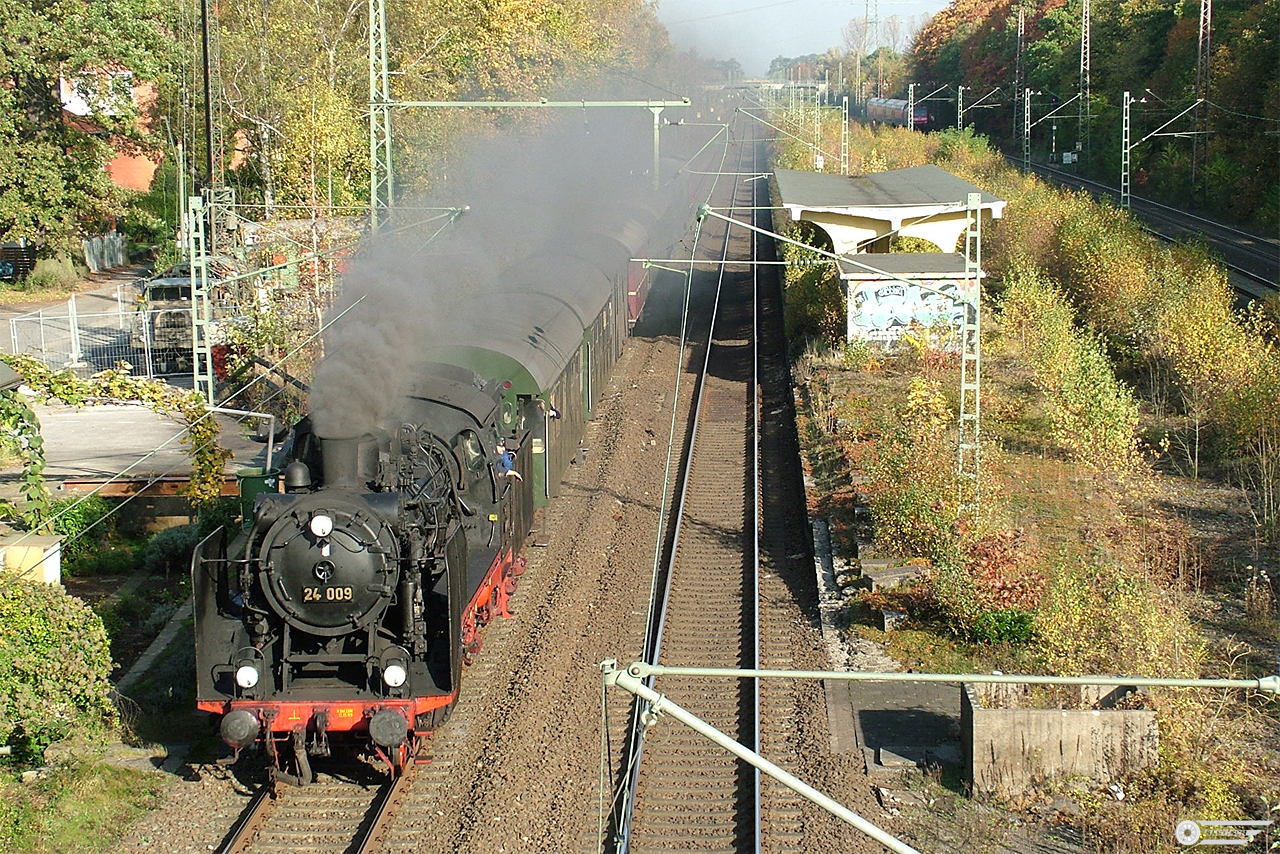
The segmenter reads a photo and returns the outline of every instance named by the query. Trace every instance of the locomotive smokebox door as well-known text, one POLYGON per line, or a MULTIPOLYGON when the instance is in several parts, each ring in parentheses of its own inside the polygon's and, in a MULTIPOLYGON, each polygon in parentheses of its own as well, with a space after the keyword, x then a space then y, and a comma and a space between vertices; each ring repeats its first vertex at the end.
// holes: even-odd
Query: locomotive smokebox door
POLYGON ((270 527, 259 549, 263 591, 274 610, 294 628, 319 636, 337 636, 362 628, 379 618, 390 604, 398 572, 396 540, 387 526, 355 503, 330 494, 302 497, 270 527))

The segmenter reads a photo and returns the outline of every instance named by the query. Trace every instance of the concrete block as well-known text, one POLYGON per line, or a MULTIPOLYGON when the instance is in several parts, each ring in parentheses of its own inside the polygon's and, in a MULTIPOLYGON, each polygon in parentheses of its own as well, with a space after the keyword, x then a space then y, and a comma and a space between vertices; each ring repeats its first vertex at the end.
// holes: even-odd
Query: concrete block
POLYGON ((923 571, 922 567, 911 565, 904 566, 896 565, 891 562, 886 566, 877 566, 877 562, 869 562, 863 561, 862 576, 869 581, 871 590, 878 590, 889 589, 902 586, 907 583, 920 577, 923 571))
POLYGON ((893 631, 902 627, 907 623, 908 617, 907 612, 893 609, 878 609, 876 613, 877 617, 877 622, 880 629, 885 632, 893 631))
POLYGON ((918 762, 914 759, 897 752, 888 748, 882 747, 877 750, 878 765, 879 764, 887 768, 904 768, 917 766, 918 762))
MULTIPOLYGON (((965 685, 961 687, 961 735, 965 777, 975 794, 995 794, 1006 798, 1033 791, 1050 778, 1061 776, 1084 777, 1104 783, 1154 764, 1158 758, 1158 730, 1155 710, 1102 708, 1059 709, 1027 708, 1030 685, 965 685)), ((1099 701, 1104 707, 1118 699, 1117 691, 1092 686, 1080 696, 1086 703, 1099 701)))
POLYGON ((4 575, 20 577, 32 581, 41 581, 48 584, 59 584, 61 580, 61 549, 62 537, 58 535, 38 535, 13 533, 0 538, 0 553, 4 575))

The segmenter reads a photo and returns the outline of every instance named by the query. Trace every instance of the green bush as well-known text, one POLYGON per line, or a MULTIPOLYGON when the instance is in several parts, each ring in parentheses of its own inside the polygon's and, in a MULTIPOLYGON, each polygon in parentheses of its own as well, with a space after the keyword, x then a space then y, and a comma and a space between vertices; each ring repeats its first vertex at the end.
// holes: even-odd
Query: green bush
POLYGON ((112 668, 107 636, 101 619, 81 601, 66 594, 60 587, 17 580, 0 589, 0 742, 14 744, 21 755, 31 759, 48 744, 74 732, 80 736, 99 734, 115 714, 108 696, 111 686, 107 680, 112 668))
POLYGON ((55 518, 52 526, 55 533, 63 536, 62 554, 68 574, 76 575, 79 563, 88 556, 95 554, 103 547, 114 529, 114 516, 110 515, 115 507, 115 503, 98 495, 62 499, 53 503, 52 512, 55 518))
POLYGON ((224 527, 230 532, 234 532, 239 523, 240 511, 239 497, 229 496, 218 499, 200 508, 198 518, 199 539, 203 539, 220 527, 224 527))
POLYGON ((171 572, 184 572, 189 564, 193 550, 200 540, 200 528, 196 525, 184 525, 171 528, 158 532, 146 546, 142 555, 143 569, 150 575, 167 575, 171 572))
POLYGON ((872 481, 867 485, 878 544, 891 553, 907 558, 921 558, 934 568, 963 566, 965 562, 962 540, 954 523, 959 492, 952 427, 956 418, 949 408, 938 382, 919 376, 911 378, 909 398, 899 410, 897 422, 886 427, 863 462, 872 481))
POLYGON ((1076 459, 1098 470, 1123 474, 1135 470, 1142 461, 1137 446, 1138 405, 1131 389, 1116 377, 1101 340, 1075 325, 1075 312, 1063 293, 1047 276, 1024 259, 1015 259, 1005 277, 1005 289, 1000 302, 1000 317, 1003 333, 1021 343, 1024 357, 1034 372, 1034 384, 1046 394, 1055 440, 1076 459))
POLYGON ((98 576, 115 576, 132 574, 136 569, 139 561, 138 553, 131 547, 112 545, 82 558, 75 564, 73 575, 77 577, 98 576))
POLYGON ((1031 612, 1021 609, 1003 609, 986 612, 978 616, 971 630, 972 639, 981 643, 1027 643, 1034 637, 1035 617, 1031 612))
POLYGON ((83 277, 82 273, 70 259, 64 256, 59 258, 39 259, 24 280, 24 287, 29 290, 66 290, 79 283, 83 277))

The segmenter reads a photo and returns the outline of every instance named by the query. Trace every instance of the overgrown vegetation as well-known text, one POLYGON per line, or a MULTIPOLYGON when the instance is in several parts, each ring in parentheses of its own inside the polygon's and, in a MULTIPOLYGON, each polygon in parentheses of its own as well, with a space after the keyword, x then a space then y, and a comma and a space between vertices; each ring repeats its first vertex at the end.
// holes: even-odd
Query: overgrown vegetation
MULTIPOLYGON (((871 506, 876 548, 927 566, 925 580, 905 590, 863 596, 864 604, 906 610, 914 622, 908 632, 874 635, 917 670, 994 669, 1065 674, 1120 673, 1167 676, 1258 676, 1273 672, 1277 627, 1271 576, 1280 535, 1275 516, 1280 362, 1274 320, 1260 308, 1237 314, 1226 279, 1203 250, 1190 245, 1167 250, 1148 238, 1120 212, 1009 171, 981 140, 968 134, 853 131, 857 167, 900 168, 931 161, 1008 200, 1004 219, 985 230, 983 511, 958 521, 955 469, 957 358, 914 335, 897 355, 876 354, 807 326, 812 342, 796 362, 810 466, 824 494, 819 512, 833 517, 844 540, 859 534, 850 507, 853 491, 864 493, 871 506), (1250 509, 1227 531, 1200 528, 1193 494, 1224 494, 1250 509)), ((1260 760, 1280 733, 1277 703, 1261 696, 1168 690, 1150 695, 1160 715, 1160 763, 1125 782, 1126 802, 1078 791, 1089 839, 1099 850, 1132 851, 1174 847, 1167 829, 1182 818, 1263 818, 1280 791, 1279 769, 1260 760)), ((810 270, 787 270, 787 311, 811 317, 820 285, 795 286, 810 270)))
MULTIPOLYGON (((232 454, 218 443, 220 426, 199 394, 131 374, 127 365, 100 372, 86 379, 67 369, 53 371, 36 358, 23 354, 6 354, 3 359, 21 375, 25 384, 36 392, 38 399, 59 401, 72 406, 79 406, 98 401, 136 401, 147 405, 160 414, 179 417, 186 426, 180 442, 189 449, 193 470, 186 494, 196 508, 217 500, 221 494, 224 465, 232 454)), ((48 521, 50 507, 40 474, 43 467, 43 454, 34 417, 23 420, 19 413, 10 416, 15 426, 12 430, 21 432, 24 461, 26 506, 19 511, 30 529, 38 529, 48 521)), ((9 402, 9 409, 16 413, 16 404, 9 402)))
POLYGON ((7 851, 31 854, 88 854, 113 850, 119 831, 143 811, 158 806, 162 782, 156 775, 113 767, 104 763, 58 769, 32 784, 19 785, 8 773, 0 777, 0 847, 7 851))
POLYGON ((0 703, 0 743, 11 743, 22 757, 37 757, 45 746, 74 732, 82 738, 102 737, 115 714, 109 698, 111 662, 107 636, 101 620, 92 610, 57 587, 20 580, 9 580, 0 589, 0 703))

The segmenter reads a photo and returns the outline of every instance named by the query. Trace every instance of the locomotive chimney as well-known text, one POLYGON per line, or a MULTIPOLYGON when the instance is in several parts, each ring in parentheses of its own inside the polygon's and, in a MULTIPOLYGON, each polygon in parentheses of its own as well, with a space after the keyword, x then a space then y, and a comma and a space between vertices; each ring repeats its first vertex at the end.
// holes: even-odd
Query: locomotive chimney
POLYGON ((359 486, 361 481, 360 475, 359 454, 361 438, 321 438, 323 469, 323 479, 326 487, 345 486, 359 486))

